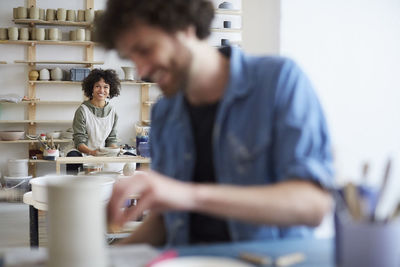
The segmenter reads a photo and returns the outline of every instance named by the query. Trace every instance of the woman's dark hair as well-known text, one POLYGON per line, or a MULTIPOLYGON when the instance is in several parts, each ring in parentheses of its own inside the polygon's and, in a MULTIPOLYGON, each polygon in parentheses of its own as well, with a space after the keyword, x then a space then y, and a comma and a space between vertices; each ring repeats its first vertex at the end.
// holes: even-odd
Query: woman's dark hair
POLYGON ((135 23, 141 22, 153 26, 159 27, 169 33, 174 33, 180 30, 184 30, 190 26, 194 26, 196 30, 196 34, 199 39, 206 39, 210 34, 210 26, 214 16, 214 5, 208 0, 108 0, 106 11, 96 19, 95 34, 95 40, 103 45, 106 49, 111 49, 115 48, 115 42, 123 32, 132 27, 135 27, 135 23))
POLYGON ((93 69, 85 79, 83 80, 82 85, 82 90, 84 91, 84 95, 89 98, 92 99, 93 89, 95 83, 99 81, 103 78, 105 82, 105 83, 109 84, 110 88, 109 93, 109 97, 112 98, 117 96, 120 95, 120 81, 115 71, 116 70, 109 69, 105 70, 101 69, 93 69))

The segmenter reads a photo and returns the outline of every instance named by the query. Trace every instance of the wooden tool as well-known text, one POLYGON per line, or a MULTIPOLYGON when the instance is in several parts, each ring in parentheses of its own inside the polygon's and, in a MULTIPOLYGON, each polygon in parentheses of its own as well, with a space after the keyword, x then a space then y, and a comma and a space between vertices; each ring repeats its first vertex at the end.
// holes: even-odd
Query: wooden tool
POLYGON ((354 220, 358 220, 362 219, 362 215, 360 199, 357 187, 353 184, 352 183, 348 183, 344 188, 344 197, 347 204, 348 209, 351 215, 354 220))

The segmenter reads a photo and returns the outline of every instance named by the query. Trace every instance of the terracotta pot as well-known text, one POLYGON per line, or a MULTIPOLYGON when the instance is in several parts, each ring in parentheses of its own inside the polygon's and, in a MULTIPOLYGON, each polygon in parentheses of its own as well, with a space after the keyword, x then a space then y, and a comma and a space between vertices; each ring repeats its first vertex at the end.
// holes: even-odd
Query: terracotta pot
POLYGON ((31 81, 35 81, 37 80, 39 76, 39 72, 35 70, 33 70, 29 72, 29 80, 31 81))

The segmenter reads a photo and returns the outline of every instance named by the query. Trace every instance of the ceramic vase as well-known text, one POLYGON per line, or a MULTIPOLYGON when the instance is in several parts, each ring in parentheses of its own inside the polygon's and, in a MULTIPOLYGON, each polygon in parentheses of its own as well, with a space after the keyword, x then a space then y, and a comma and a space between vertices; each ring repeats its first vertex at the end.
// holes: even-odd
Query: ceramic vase
POLYGON ((29 72, 29 80, 32 81, 36 81, 38 79, 39 75, 38 71, 34 70, 33 70, 29 72))
POLYGON ((31 19, 38 20, 39 18, 39 8, 37 7, 33 7, 33 6, 29 8, 29 18, 31 19))
POLYGON ((86 9, 85 12, 85 21, 91 23, 94 21, 94 10, 92 9, 86 9))
POLYGON ((67 21, 75 22, 76 20, 76 14, 75 10, 67 10, 67 21))
POLYGON ((58 32, 58 40, 61 41, 62 39, 62 33, 61 29, 58 28, 57 30, 58 32))
POLYGON ((62 80, 63 73, 61 69, 58 67, 54 67, 56 68, 52 69, 50 75, 51 73, 51 80, 59 81, 62 80))
POLYGON ((13 8, 13 17, 14 19, 18 19, 18 8, 13 8))
POLYGON ((18 19, 26 19, 27 17, 27 8, 23 7, 18 7, 17 9, 17 13, 18 19))
POLYGON ((85 10, 78 10, 77 21, 80 22, 84 22, 85 20, 85 10))
POLYGON ((36 40, 41 41, 45 40, 45 29, 43 28, 36 28, 35 30, 35 34, 36 40))
POLYGON ((49 31, 49 36, 48 36, 49 38, 48 39, 53 41, 57 41, 58 39, 58 33, 59 33, 57 28, 50 28, 49 31))
POLYGON ((85 29, 85 41, 91 41, 91 33, 90 29, 85 29))
POLYGON ((46 19, 45 10, 43 9, 39 9, 39 19, 41 20, 45 20, 46 19))
POLYGON ((18 28, 16 27, 9 27, 8 30, 8 36, 9 40, 14 40, 12 41, 18 40, 18 28))
POLYGON ((76 29, 76 41, 85 41, 85 29, 76 29))
POLYGON ((60 21, 65 21, 66 19, 66 9, 64 8, 58 8, 57 11, 57 20, 60 21))
POLYGON ((46 20, 49 21, 54 21, 55 17, 55 10, 53 9, 47 9, 46 12, 46 20))
POLYGON ((76 31, 75 30, 71 30, 69 34, 70 41, 76 41, 76 31))
POLYGON ((19 40, 29 40, 29 29, 27 28, 20 28, 19 31, 19 40))
POLYGON ((121 67, 124 72, 125 76, 125 80, 129 80, 133 81, 134 79, 134 68, 132 67, 121 67))
POLYGON ((41 69, 39 73, 39 79, 43 81, 48 81, 50 78, 50 74, 48 70, 44 68, 45 69, 41 69))
POLYGON ((8 32, 7 28, 0 28, 0 40, 7 40, 8 36, 8 32))

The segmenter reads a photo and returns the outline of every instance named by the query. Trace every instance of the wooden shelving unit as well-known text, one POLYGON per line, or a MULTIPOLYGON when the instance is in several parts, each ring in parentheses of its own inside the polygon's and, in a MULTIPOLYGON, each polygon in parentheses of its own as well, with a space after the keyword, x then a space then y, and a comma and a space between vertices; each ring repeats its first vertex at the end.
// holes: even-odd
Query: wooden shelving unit
POLYGON ((237 33, 241 33, 242 31, 242 29, 228 28, 212 28, 211 31, 214 32, 224 32, 237 33))
MULTIPOLYGON (((42 81, 39 80, 35 81, 29 81, 29 83, 34 84, 46 84, 51 85, 58 84, 75 85, 79 85, 82 83, 79 81, 42 81)), ((140 81, 121 81, 121 84, 126 85, 138 85, 142 86, 143 85, 147 85, 152 86, 150 85, 155 85, 155 83, 144 82, 140 81)))
POLYGON ((82 101, 60 101, 36 100, 33 100, 29 101, 22 101, 17 103, 7 102, 0 102, 0 104, 12 105, 27 104, 31 104, 29 105, 35 104, 39 104, 58 105, 73 105, 82 103, 82 101))
MULTIPOLYGON (((31 125, 38 124, 72 124, 72 120, 2 120, 1 119, 0 124, 23 124, 27 123, 31 125)), ((34 133, 30 133, 28 134, 32 134, 34 133)))
POLYGON ((32 40, 18 40, 14 41, 6 40, 0 40, 0 44, 7 45, 7 44, 18 45, 57 45, 76 46, 80 46, 97 45, 97 43, 90 41, 56 41, 46 40, 42 41, 32 40))
POLYGON ((29 19, 15 19, 12 21, 16 24, 27 24, 31 26, 40 25, 60 26, 66 26, 85 27, 91 27, 91 24, 87 22, 80 22, 60 21, 56 21, 58 20, 52 21, 37 20, 29 19))
POLYGON ((0 61, 0 64, 7 64, 7 62, 5 61, 0 61))

